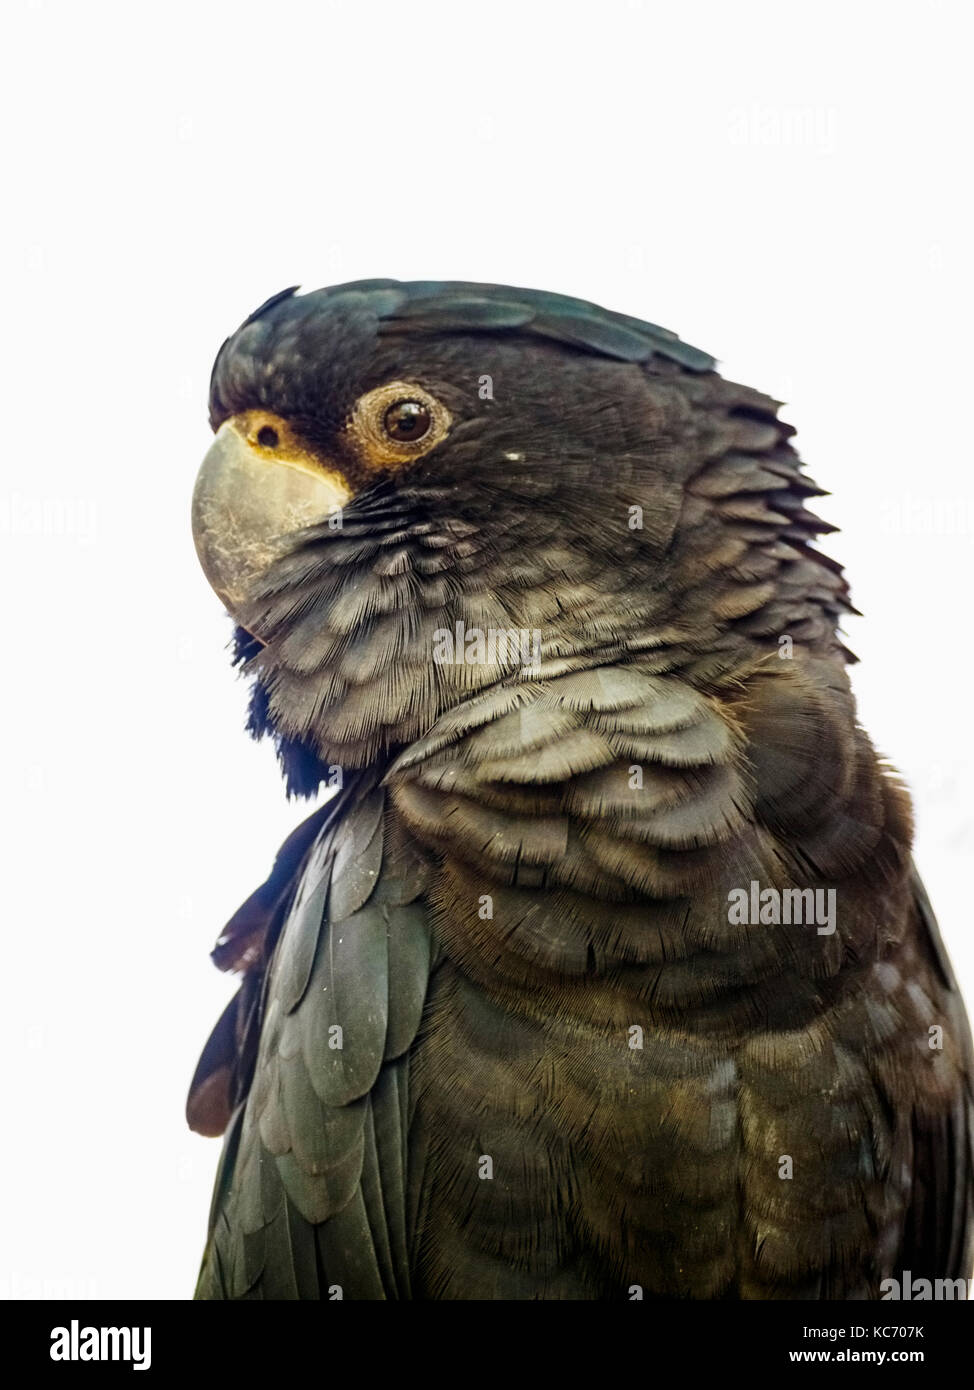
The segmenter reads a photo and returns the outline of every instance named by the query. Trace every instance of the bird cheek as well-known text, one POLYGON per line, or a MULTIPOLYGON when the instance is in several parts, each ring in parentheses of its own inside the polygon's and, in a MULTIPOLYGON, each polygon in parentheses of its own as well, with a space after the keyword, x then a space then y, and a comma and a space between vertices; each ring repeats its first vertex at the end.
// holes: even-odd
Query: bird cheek
POLYGON ((285 447, 266 448, 256 442, 258 434, 268 435, 269 425, 259 425, 243 416, 224 421, 203 461, 195 485, 192 507, 192 527, 197 553, 206 578, 232 615, 237 616, 272 563, 287 550, 294 533, 329 518, 353 496, 343 474, 323 461, 285 447))

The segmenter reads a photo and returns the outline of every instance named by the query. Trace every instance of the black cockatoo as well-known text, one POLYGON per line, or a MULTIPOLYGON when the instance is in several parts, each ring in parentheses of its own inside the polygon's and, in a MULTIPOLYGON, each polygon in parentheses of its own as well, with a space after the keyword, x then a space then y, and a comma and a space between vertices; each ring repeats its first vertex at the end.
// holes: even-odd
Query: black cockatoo
POLYGON ((711 358, 662 328, 561 295, 470 283, 369 281, 270 299, 221 347, 212 375, 210 448, 193 497, 194 534, 204 571, 236 623, 236 657, 253 680, 250 730, 273 737, 292 793, 338 789, 283 845, 268 879, 228 922, 214 956, 243 979, 203 1053, 189 1099, 189 1124, 205 1134, 227 1131, 198 1291, 200 1298, 401 1299, 880 1298, 894 1279, 964 1279, 972 1265, 971 1050, 962 1004, 911 854, 910 800, 857 724, 837 623, 850 606, 841 567, 813 547, 826 526, 806 508, 819 490, 804 473, 772 399, 720 377, 711 358))

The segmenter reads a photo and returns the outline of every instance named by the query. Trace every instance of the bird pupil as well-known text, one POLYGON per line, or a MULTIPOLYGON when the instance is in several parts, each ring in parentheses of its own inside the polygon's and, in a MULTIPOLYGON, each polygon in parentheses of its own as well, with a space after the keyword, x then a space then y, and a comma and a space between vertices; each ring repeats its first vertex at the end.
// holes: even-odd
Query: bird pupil
POLYGON ((276 448, 280 440, 277 433, 271 426, 263 426, 259 431, 257 437, 257 443, 263 447, 270 448, 276 448))
POLYGON ((430 414, 426 407, 419 401, 401 401, 390 407, 385 416, 385 428, 392 437, 404 440, 414 440, 422 437, 430 427, 430 414))

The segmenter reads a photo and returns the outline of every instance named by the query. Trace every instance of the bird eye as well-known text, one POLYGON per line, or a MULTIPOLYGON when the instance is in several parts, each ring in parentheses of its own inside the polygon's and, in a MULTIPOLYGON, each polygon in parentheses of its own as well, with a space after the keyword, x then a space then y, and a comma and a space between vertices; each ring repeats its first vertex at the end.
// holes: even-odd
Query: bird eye
POLYGON ((401 441, 414 442, 424 437, 429 431, 432 421, 431 413, 424 403, 417 400, 401 400, 389 407, 383 418, 384 427, 390 438, 401 441))
POLYGON ((264 448, 272 449, 277 448, 279 441, 279 437, 277 431, 270 426, 265 425, 258 431, 257 438, 257 443, 264 448))
POLYGON ((347 438, 366 468, 386 468, 424 457, 448 435, 452 421, 450 413, 441 401, 418 383, 399 380, 388 382, 365 393, 357 400, 345 426, 347 438))

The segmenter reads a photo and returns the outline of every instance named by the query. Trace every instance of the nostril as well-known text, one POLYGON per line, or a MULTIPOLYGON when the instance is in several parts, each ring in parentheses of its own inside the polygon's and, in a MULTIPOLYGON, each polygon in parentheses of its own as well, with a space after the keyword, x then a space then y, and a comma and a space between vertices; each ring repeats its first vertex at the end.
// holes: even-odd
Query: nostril
POLYGON ((273 427, 265 425, 258 431, 257 438, 258 444, 266 448, 272 449, 277 447, 279 443, 279 437, 277 432, 273 427))

